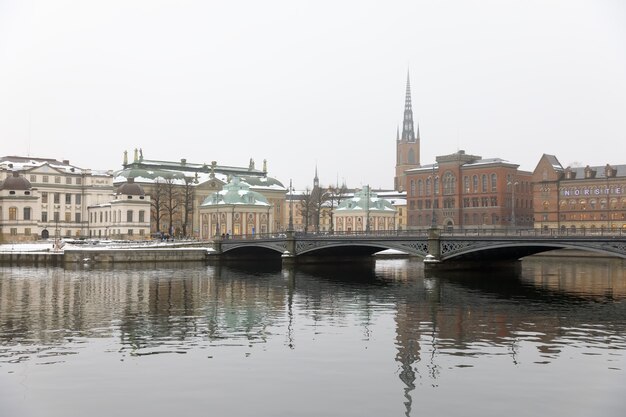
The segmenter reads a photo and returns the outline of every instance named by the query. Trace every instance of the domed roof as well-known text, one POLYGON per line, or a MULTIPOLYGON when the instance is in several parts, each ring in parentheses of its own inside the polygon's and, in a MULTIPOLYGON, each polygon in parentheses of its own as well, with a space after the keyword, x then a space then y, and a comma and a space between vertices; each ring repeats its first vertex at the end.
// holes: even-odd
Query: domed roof
POLYGON ((14 171, 11 176, 7 177, 2 183, 0 189, 11 190, 28 190, 32 188, 31 184, 24 176, 19 176, 18 172, 14 171))
POLYGON ((269 206, 267 199, 260 193, 250 190, 250 185, 245 182, 241 181, 239 177, 233 177, 232 181, 225 185, 222 191, 213 194, 207 197, 202 204, 202 206, 243 204, 247 205, 262 206, 269 206))
POLYGON ((143 188, 140 184, 135 183, 133 177, 129 177, 126 182, 121 185, 117 188, 117 194, 130 195, 145 196, 145 192, 143 188))

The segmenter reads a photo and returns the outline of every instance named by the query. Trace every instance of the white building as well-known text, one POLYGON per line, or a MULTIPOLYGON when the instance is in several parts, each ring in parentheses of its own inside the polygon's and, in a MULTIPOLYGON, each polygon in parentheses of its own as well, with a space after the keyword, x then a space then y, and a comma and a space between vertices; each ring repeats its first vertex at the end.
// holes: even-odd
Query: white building
POLYGON ((119 186, 109 202, 88 207, 89 238, 111 238, 129 240, 150 239, 150 197, 146 195, 143 189, 139 184, 135 183, 133 178, 128 178, 126 182, 119 186))

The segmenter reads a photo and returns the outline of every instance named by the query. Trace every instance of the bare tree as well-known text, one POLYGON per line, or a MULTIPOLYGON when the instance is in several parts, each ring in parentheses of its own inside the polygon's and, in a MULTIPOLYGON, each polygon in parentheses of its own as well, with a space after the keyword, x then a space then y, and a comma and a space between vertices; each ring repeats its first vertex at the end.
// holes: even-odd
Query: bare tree
POLYGON ((154 186, 150 194, 151 202, 151 215, 155 222, 156 232, 161 232, 161 223, 162 219, 165 214, 164 201, 165 203, 165 190, 164 185, 161 178, 157 178, 154 183, 154 186))
POLYGON ((186 237, 188 236, 188 231, 189 217, 193 210, 193 191, 194 193, 193 184, 193 179, 185 178, 185 183, 184 188, 182 191, 182 208, 183 212, 182 229, 183 236, 186 237))
POLYGON ((168 233, 173 236, 174 232, 174 217, 179 211, 182 205, 180 193, 175 182, 174 178, 170 177, 164 179, 163 185, 164 189, 164 202, 163 206, 169 223, 168 228, 168 233))
POLYGON ((314 210, 314 201, 313 196, 310 189, 307 187, 301 196, 300 201, 299 214, 302 216, 304 224, 304 231, 308 232, 309 225, 311 224, 312 217, 314 210))
POLYGON ((334 186, 329 186, 327 193, 327 200, 329 204, 330 208, 330 232, 334 234, 334 211, 346 197, 348 190, 345 184, 344 185, 332 187, 334 186))
POLYGON ((314 187, 311 193, 311 215, 314 227, 316 232, 319 233, 320 225, 320 220, 322 209, 328 198, 328 192, 319 187, 314 187))

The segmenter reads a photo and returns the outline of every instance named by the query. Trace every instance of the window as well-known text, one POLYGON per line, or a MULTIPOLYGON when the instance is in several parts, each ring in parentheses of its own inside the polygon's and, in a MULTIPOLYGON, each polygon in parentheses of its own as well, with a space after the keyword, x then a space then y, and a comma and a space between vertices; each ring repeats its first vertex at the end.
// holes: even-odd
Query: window
POLYGON ((418 196, 423 196, 424 194, 424 185, 422 179, 419 179, 417 185, 418 183, 418 196))
POLYGON ((42 192, 41 195, 41 200, 42 204, 47 204, 48 202, 48 193, 46 192, 42 192))
POLYGON ((54 221, 57 222, 60 220, 60 213, 58 212, 54 212, 54 221))
POLYGON ((12 236, 16 236, 17 234, 17 228, 10 228, 10 233, 12 236))
POLYGON ((76 223, 80 223, 81 221, 81 213, 75 213, 75 221, 76 223))
POLYGON ((474 175, 472 179, 473 181, 473 191, 474 193, 478 192, 478 176, 476 175, 474 175))
POLYGON ((99 222, 102 223, 103 223, 103 214, 101 211, 99 214, 99 222))
POLYGON ((23 210, 23 220, 31 220, 31 208, 29 207, 24 207, 23 210))
POLYGON ((128 236, 133 236, 133 229, 128 229, 128 236))
POLYGON ((81 205, 82 203, 82 198, 81 194, 76 194, 75 197, 75 204, 77 205, 81 205))
POLYGON ((494 173, 492 173, 491 176, 491 192, 497 192, 497 175, 494 173))
POLYGON ((140 236, 144 236, 145 235, 145 231, 144 229, 140 229, 139 232, 140 236))
POLYGON ((468 176, 464 176, 464 191, 465 193, 469 193, 470 191, 470 181, 468 176))
POLYGON ((31 229, 29 228, 25 228, 24 233, 26 236, 30 236, 31 234, 31 229))
POLYGON ((55 176, 54 180, 55 179, 54 183, 55 181, 55 184, 60 184, 61 182, 61 177, 59 176, 55 176))
POLYGON ((60 204, 60 193, 54 193, 54 204, 60 204))
POLYGON ((17 208, 15 207, 10 207, 9 210, 9 220, 15 221, 16 219, 17 221, 17 208))
POLYGON ((431 179, 429 176, 426 180, 426 195, 430 195, 431 193, 431 179))
POLYGON ((127 217, 126 221, 130 223, 131 222, 133 222, 133 212, 132 210, 128 210, 127 213, 127 217))
POLYGON ((487 176, 488 175, 484 174, 482 176, 482 182, 481 180, 482 186, 482 192, 485 193, 487 192, 487 176))
POLYGON ((443 180, 443 191, 444 195, 452 195, 455 193, 456 189, 456 179, 454 175, 450 172, 446 172, 444 175, 443 180))
POLYGON ((30 175, 30 181, 31 183, 35 183, 36 181, 36 175, 30 175))
POLYGON ((71 212, 65 212, 65 222, 71 222, 71 212))
POLYGON ((48 213, 46 212, 42 212, 41 217, 42 222, 48 222, 48 213))
POLYGON ((139 220, 137 220, 141 223, 145 222, 145 212, 144 210, 140 210, 139 213, 139 220))
POLYGON ((65 194, 65 204, 69 205, 70 203, 71 205, 71 195, 72 194, 69 193, 65 194))
POLYGON ((415 195, 415 182, 416 181, 412 180, 410 182, 410 195, 413 196, 415 195))
POLYGON ((439 194, 439 177, 435 177, 434 182, 434 193, 435 195, 439 194))
POLYGON ((70 177, 66 177, 66 184, 72 184, 72 178, 70 177))
POLYGON ((49 181, 49 177, 47 175, 43 175, 42 178, 42 182, 44 183, 48 183, 49 181))

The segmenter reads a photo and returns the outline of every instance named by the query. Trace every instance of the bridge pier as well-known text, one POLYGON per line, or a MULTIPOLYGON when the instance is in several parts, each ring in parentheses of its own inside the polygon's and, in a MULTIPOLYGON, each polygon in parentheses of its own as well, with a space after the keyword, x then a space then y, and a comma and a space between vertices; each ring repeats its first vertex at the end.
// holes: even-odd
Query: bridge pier
POLYGON ((294 231, 287 231, 286 236, 286 249, 281 256, 282 264, 285 265, 294 265, 296 261, 296 243, 295 238, 294 231))
POLYGON ((423 262, 425 266, 433 266, 441 263, 441 246, 440 233, 439 228, 433 227, 429 229, 428 234, 427 244, 428 250, 428 255, 424 258, 423 262))

